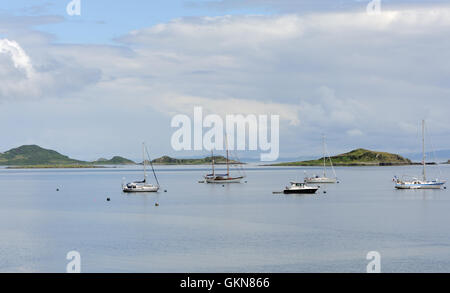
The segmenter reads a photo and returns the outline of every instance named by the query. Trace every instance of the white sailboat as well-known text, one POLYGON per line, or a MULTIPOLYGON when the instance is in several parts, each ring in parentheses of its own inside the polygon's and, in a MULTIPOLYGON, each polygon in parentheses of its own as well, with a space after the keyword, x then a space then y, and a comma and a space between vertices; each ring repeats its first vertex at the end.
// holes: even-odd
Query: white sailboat
POLYGON ((127 193, 148 192, 157 192, 160 188, 158 180, 150 158, 148 154, 148 152, 145 146, 144 142, 142 148, 143 158, 143 164, 144 180, 142 181, 137 181, 125 184, 122 184, 122 188, 123 192, 127 193), (148 183, 147 184, 146 163, 145 152, 147 152, 148 160, 150 162, 156 183, 158 183, 156 185, 148 183))
POLYGON ((425 119, 422 122, 422 144, 423 158, 422 162, 423 168, 422 175, 422 179, 414 178, 410 180, 401 179, 397 177, 394 178, 395 184, 395 189, 441 189, 446 182, 438 179, 432 180, 427 180, 426 171, 426 164, 425 141, 425 119))
POLYGON ((334 175, 334 178, 331 178, 327 177, 326 170, 326 162, 327 156, 326 151, 325 136, 323 136, 323 174, 322 176, 318 175, 316 175, 312 177, 307 177, 304 179, 305 183, 321 184, 328 183, 337 183, 337 179, 336 172, 335 172, 331 158, 328 156, 334 175))

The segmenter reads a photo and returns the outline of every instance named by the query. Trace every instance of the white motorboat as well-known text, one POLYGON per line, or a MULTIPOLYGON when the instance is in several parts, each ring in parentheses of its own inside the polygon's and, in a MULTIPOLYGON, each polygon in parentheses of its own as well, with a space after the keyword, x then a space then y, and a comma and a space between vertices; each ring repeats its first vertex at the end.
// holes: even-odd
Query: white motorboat
POLYGON ((305 183, 318 184, 330 184, 337 183, 337 179, 336 172, 335 172, 331 158, 329 155, 327 157, 325 138, 325 136, 323 136, 323 172, 322 176, 317 175, 310 177, 308 177, 304 178, 305 183), (326 170, 326 161, 328 157, 330 164, 334 174, 334 178, 331 178, 327 177, 326 170))
POLYGON ((422 146, 423 158, 422 162, 423 168, 422 175, 422 179, 415 178, 409 179, 403 179, 407 176, 405 176, 401 179, 397 177, 394 177, 395 187, 397 189, 441 189, 445 185, 446 181, 437 179, 433 180, 427 180, 426 171, 426 164, 425 141, 425 119, 422 122, 422 146))
POLYGON ((305 183, 293 182, 291 182, 291 186, 284 188, 286 189, 282 192, 285 194, 312 194, 316 193, 319 189, 321 187, 315 186, 310 186, 305 183))
POLYGON ((143 164, 144 180, 142 181, 137 181, 125 184, 122 184, 122 188, 123 192, 127 193, 148 192, 158 192, 159 188, 160 188, 158 180, 151 160, 147 150, 144 143, 143 144, 143 164), (146 165, 145 151, 146 153, 147 151, 148 161, 150 162, 155 180, 157 184, 152 184, 147 182, 146 165))

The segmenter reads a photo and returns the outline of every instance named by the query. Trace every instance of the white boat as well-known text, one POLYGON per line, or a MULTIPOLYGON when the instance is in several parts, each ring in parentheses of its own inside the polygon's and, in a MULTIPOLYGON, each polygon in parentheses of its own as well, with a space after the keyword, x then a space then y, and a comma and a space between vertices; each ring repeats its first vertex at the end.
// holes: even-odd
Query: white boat
POLYGON ((331 158, 326 153, 325 135, 324 137, 323 135, 323 172, 322 176, 318 175, 313 176, 304 178, 305 183, 318 184, 326 184, 331 183, 329 184, 337 183, 337 179, 336 172, 335 172, 331 158), (326 162, 327 156, 329 160, 330 160, 330 164, 333 171, 335 177, 333 178, 328 178, 326 172, 326 162))
POLYGON ((293 182, 291 182, 291 186, 284 188, 286 189, 282 192, 285 194, 313 194, 317 192, 317 189, 318 191, 320 187, 316 186, 309 186, 305 183, 293 182))
POLYGON ((407 177, 405 176, 401 179, 397 177, 394 177, 395 185, 395 189, 441 189, 445 185, 446 181, 441 180, 437 179, 433 180, 427 180, 426 171, 426 164, 425 141, 425 119, 422 122, 422 144, 423 158, 422 162, 423 168, 422 175, 422 179, 414 178, 410 180, 403 178, 407 177))
POLYGON ((122 188, 123 192, 127 193, 148 192, 158 192, 159 188, 160 188, 158 180, 150 158, 148 155, 148 151, 147 151, 144 142, 143 144, 143 164, 144 180, 142 181, 137 181, 125 184, 122 184, 122 188), (147 152, 148 160, 150 162, 154 176, 155 179, 157 184, 155 185, 147 182, 146 165, 145 151, 146 152, 147 152))
POLYGON ((235 177, 231 176, 230 172, 229 161, 229 154, 228 147, 227 145, 226 155, 226 159, 227 173, 225 174, 216 174, 215 169, 215 163, 213 150, 211 153, 212 153, 212 173, 204 176, 205 182, 209 184, 241 183, 241 181, 246 177, 244 176, 237 176, 235 177))

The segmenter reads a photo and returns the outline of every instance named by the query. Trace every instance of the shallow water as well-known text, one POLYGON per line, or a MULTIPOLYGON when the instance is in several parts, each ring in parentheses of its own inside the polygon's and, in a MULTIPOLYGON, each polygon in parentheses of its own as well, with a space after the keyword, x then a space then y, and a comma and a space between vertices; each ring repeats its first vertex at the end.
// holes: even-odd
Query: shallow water
MULTIPOLYGON (((354 167, 336 168, 341 184, 323 186, 321 193, 316 195, 273 195, 272 191, 280 191, 292 180, 303 178, 305 171, 311 174, 318 168, 280 168, 247 166, 247 183, 224 186, 199 184, 202 175, 209 171, 207 167, 185 167, 161 166, 156 169, 163 190, 158 194, 123 195, 120 187, 124 176, 129 180, 141 179, 143 173, 137 168, 41 170, 0 170, 0 272, 66 272, 66 253, 73 250, 81 253, 82 272, 365 272, 367 264, 366 256, 369 251, 378 251, 381 255, 381 271, 386 272, 450 272, 450 195, 448 190, 422 190, 400 191, 393 188, 392 176, 406 174, 420 174, 420 166, 396 167, 354 167)), ((450 166, 441 166, 442 178, 450 179, 450 166)), ((430 177, 437 176, 437 167, 429 167, 430 177)))

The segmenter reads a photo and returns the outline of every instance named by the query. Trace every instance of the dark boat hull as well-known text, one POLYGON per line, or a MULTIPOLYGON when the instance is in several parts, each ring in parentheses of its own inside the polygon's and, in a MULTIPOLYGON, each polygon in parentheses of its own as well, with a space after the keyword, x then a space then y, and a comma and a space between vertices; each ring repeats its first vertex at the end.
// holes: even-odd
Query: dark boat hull
POLYGON ((318 189, 303 189, 291 190, 287 189, 282 192, 285 194, 312 194, 316 193, 318 189))

